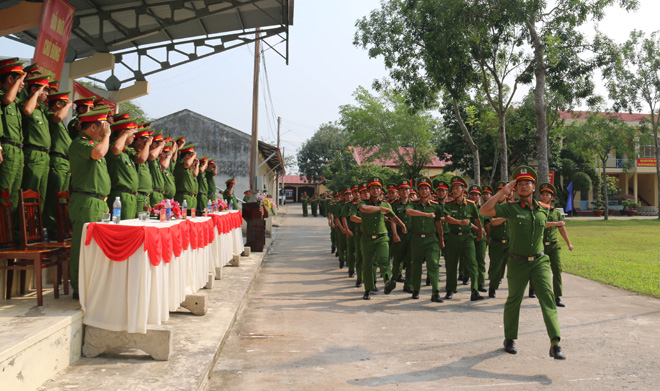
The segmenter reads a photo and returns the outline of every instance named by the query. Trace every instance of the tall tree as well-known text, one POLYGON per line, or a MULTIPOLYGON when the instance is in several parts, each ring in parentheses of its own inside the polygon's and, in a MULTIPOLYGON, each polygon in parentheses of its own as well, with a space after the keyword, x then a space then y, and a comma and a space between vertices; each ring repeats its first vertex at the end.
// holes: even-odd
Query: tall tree
POLYGON ((340 151, 345 148, 345 137, 342 129, 340 125, 336 123, 327 123, 321 125, 314 135, 304 143, 297 153, 298 167, 300 176, 306 176, 308 181, 311 183, 318 181, 323 177, 323 166, 329 162, 334 156, 336 151, 340 151))
POLYGON ((363 87, 359 87, 354 94, 356 105, 345 105, 340 107, 340 121, 344 128, 351 145, 364 148, 370 161, 377 159, 386 160, 394 159, 398 165, 400 173, 408 178, 415 178, 426 165, 430 163, 434 152, 431 142, 441 123, 427 111, 411 112, 403 97, 397 93, 386 89, 377 97, 363 87))
MULTIPOLYGON (((653 132, 656 163, 656 174, 658 178, 658 205, 660 205, 660 154, 658 129, 660 125, 660 120, 657 116, 660 112, 660 62, 657 57, 660 52, 660 32, 653 32, 648 39, 643 32, 634 30, 630 34, 630 39, 621 45, 616 44, 601 34, 598 38, 598 44, 602 50, 604 63, 603 74, 606 78, 609 96, 614 102, 614 110, 624 110, 629 112, 646 110, 649 114, 648 121, 653 132)), ((658 216, 660 219, 660 207, 658 216)))

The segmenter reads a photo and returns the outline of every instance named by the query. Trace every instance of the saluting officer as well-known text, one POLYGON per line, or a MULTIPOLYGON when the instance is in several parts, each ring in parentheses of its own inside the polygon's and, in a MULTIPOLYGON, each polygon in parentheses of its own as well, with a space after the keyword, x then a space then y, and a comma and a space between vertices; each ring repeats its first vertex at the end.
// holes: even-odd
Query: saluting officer
POLYGON ((466 264, 471 282, 471 301, 483 300, 483 296, 479 295, 474 238, 472 231, 472 223, 477 227, 477 239, 482 240, 482 229, 477 207, 473 202, 466 199, 464 195, 464 190, 467 186, 467 182, 460 176, 454 176, 451 180, 453 201, 444 203, 445 219, 449 226, 449 235, 447 239, 445 253, 447 281, 445 298, 450 300, 457 289, 457 268, 460 257, 466 264))
POLYGON ((102 214, 109 210, 106 203, 107 197, 110 192, 110 181, 105 158, 110 146, 110 128, 105 111, 97 112, 93 111, 80 116, 81 130, 78 136, 72 142, 69 149, 69 157, 71 165, 71 194, 69 208, 69 213, 72 225, 72 234, 70 258, 69 264, 71 284, 73 289, 73 298, 78 300, 78 281, 79 259, 83 227, 85 223, 101 221, 102 214))
POLYGON ((150 147, 150 152, 148 162, 148 166, 152 181, 152 191, 150 195, 150 206, 153 207, 165 199, 165 180, 160 162, 160 156, 164 147, 166 142, 161 130, 157 132, 153 135, 153 141, 150 147))
MULTIPOLYGON (((120 197, 121 205, 121 219, 132 219, 136 218, 138 211, 137 193, 139 184, 139 180, 136 166, 132 158, 132 153, 130 145, 133 143, 137 129, 138 124, 133 120, 129 119, 124 119, 116 122, 111 126, 112 132, 112 143, 110 149, 110 153, 106 155, 108 171, 110 177, 111 187, 111 191, 107 201, 110 209, 116 197, 120 197)), ((140 212, 143 205, 140 205, 140 212)))
POLYGON ((208 195, 209 191, 208 186, 208 181, 205 173, 207 169, 209 160, 207 155, 203 155, 199 160, 200 164, 199 169, 199 173, 197 176, 198 189, 197 190, 197 197, 198 207, 200 211, 208 207, 208 202, 209 200, 208 195))
POLYGON ((375 287, 374 275, 372 270, 374 266, 379 266, 385 286, 384 294, 389 294, 396 286, 396 281, 391 280, 391 272, 389 258, 389 253, 387 232, 385 218, 386 214, 396 224, 403 228, 403 232, 407 232, 407 228, 393 212, 390 204, 380 200, 382 189, 382 181, 378 177, 371 179, 368 183, 368 187, 370 195, 369 200, 359 202, 359 209, 362 214, 362 224, 363 236, 362 240, 363 254, 363 275, 365 291, 362 299, 369 300, 371 296, 371 292, 375 287))
POLYGON ((560 332, 555 301, 552 289, 552 281, 549 258, 544 252, 543 236, 547 222, 550 207, 533 199, 537 176, 535 170, 527 166, 521 166, 513 171, 514 180, 509 183, 481 207, 481 212, 487 216, 508 218, 510 225, 510 250, 507 275, 509 294, 504 307, 504 348, 507 353, 516 354, 517 350, 514 342, 518 335, 520 307, 527 284, 531 280, 535 286, 547 332, 551 342, 549 355, 556 359, 566 359, 560 345, 560 332), (515 187, 520 200, 516 202, 497 203, 512 192, 515 187))
POLYGON ((226 203, 234 210, 238 210, 238 201, 234 194, 235 182, 235 178, 231 177, 225 182, 226 186, 226 190, 223 193, 223 197, 226 203))
POLYGON ((542 183, 540 186, 540 201, 545 204, 551 205, 545 230, 543 239, 544 243, 544 253, 549 257, 553 280, 553 290, 557 307, 565 307, 565 304, 560 300, 563 294, 562 287, 562 278, 561 247, 558 240, 557 232, 559 232, 572 252, 574 248, 571 243, 565 228, 565 222, 561 213, 551 204, 555 199, 555 187, 549 183, 542 183))
POLYGON ((209 200, 214 201, 216 200, 216 186, 214 177, 217 175, 217 171, 218 169, 213 157, 208 160, 208 166, 206 171, 204 175, 205 175, 207 182, 208 191, 207 196, 209 200))
POLYGON ((185 199, 189 211, 196 207, 196 195, 194 192, 194 185, 196 182, 194 170, 199 167, 195 164, 196 158, 196 152, 194 151, 195 143, 190 143, 183 146, 180 150, 179 160, 176 164, 174 171, 175 184, 176 188, 175 200, 181 205, 185 199))
MULTIPOLYGON (((487 248, 487 241, 485 231, 486 223, 491 218, 480 213, 479 212, 479 217, 482 227, 482 239, 478 241, 475 236, 475 248, 476 260, 478 276, 477 275, 478 283, 478 292, 486 292, 485 285, 486 264, 485 259, 487 248)), ((474 202, 477 207, 479 207, 481 195, 481 187, 477 185, 471 185, 468 192, 470 200, 474 202)), ((476 227, 472 225, 473 231, 476 231, 476 227)))
POLYGON ((72 140, 77 136, 80 129, 80 121, 79 116, 89 112, 93 110, 95 96, 78 99, 74 101, 76 117, 72 118, 67 125, 67 129, 72 140))
POLYGON ((153 184, 150 172, 149 173, 148 162, 150 154, 150 148, 153 141, 148 124, 138 125, 138 129, 135 135, 133 143, 131 144, 132 148, 127 148, 126 151, 131 157, 135 164, 138 176, 137 210, 142 211, 145 204, 149 205, 150 201, 150 195, 153 191, 153 184))
POLYGON ((417 184, 420 200, 412 204, 413 208, 405 210, 407 214, 412 217, 411 222, 412 282, 413 293, 411 298, 418 299, 421 286, 422 263, 426 262, 428 274, 432 288, 431 302, 443 303, 439 293, 439 271, 438 262, 440 254, 440 249, 444 247, 444 243, 442 226, 443 206, 431 200, 432 184, 428 178, 423 177, 418 180, 417 184))
POLYGON ((163 183, 164 197, 167 199, 173 199, 176 193, 176 189, 175 182, 171 167, 174 165, 172 159, 175 153, 173 149, 176 149, 176 144, 168 140, 164 145, 163 149, 159 157, 159 164, 163 178, 163 183))
MULTIPOLYGON (((394 239, 391 247, 391 255, 393 264, 392 269, 392 277, 395 281, 404 283, 403 291, 409 293, 413 292, 412 284, 411 263, 411 236, 410 231, 404 234, 402 230, 397 227, 393 227, 396 229, 394 239), (404 267, 406 271, 405 280, 402 275, 404 267)), ((414 206, 409 199, 411 184, 409 180, 403 179, 397 187, 399 198, 390 204, 398 218, 409 228, 411 217, 405 212, 414 206)))

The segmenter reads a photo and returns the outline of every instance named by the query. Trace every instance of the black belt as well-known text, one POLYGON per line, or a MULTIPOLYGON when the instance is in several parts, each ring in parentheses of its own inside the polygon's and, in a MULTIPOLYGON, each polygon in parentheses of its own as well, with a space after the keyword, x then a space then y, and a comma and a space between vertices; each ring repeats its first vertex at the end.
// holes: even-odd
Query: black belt
POLYGON ((142 192, 138 191, 137 193, 146 197, 149 197, 150 195, 150 193, 142 192))
POLYGON ((165 194, 165 191, 159 189, 155 189, 154 187, 153 191, 161 194, 165 194))
POLYGON ((366 238, 375 239, 373 240, 383 237, 387 237, 388 235, 387 233, 372 235, 368 235, 363 233, 362 236, 366 238))
POLYGON ((73 193, 75 193, 90 196, 96 198, 105 202, 106 200, 107 202, 107 196, 103 196, 98 194, 89 192, 81 191, 74 190, 73 193))
POLYGON ((431 237, 435 237, 436 235, 436 233, 426 234, 417 234, 413 233, 414 236, 422 238, 431 237))
POLYGON ((547 246, 553 245, 558 243, 558 241, 554 241, 552 242, 544 242, 544 245, 547 246))
POLYGON ((26 148, 30 148, 33 149, 47 153, 50 153, 50 149, 34 145, 30 144, 26 144, 24 145, 26 148))
POLYGON ((25 145, 17 142, 15 142, 5 138, 1 138, 0 141, 4 144, 8 144, 17 147, 21 148, 25 145))
POLYGON ((112 190, 117 191, 130 194, 134 196, 137 196, 138 193, 127 188, 123 187, 116 187, 112 190))
POLYGON ((198 196, 195 194, 191 194, 193 193, 180 191, 175 194, 178 194, 186 195, 189 196, 194 197, 198 196))
POLYGON ((68 160, 68 156, 64 154, 56 152, 50 152, 50 155, 55 157, 59 157, 68 160))
POLYGON ((520 256, 513 254, 509 254, 510 257, 517 260, 526 261, 533 261, 543 256, 544 254, 544 252, 540 252, 540 253, 530 256, 526 257, 520 256))

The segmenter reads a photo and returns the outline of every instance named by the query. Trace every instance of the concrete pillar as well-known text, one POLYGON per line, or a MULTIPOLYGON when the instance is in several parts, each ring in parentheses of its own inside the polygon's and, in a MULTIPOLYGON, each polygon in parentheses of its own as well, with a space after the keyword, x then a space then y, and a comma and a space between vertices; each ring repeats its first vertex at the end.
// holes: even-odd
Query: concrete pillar
POLYGON ((633 177, 633 197, 635 202, 638 203, 639 203, 638 192, 638 173, 636 172, 634 172, 633 177))
POLYGON ((629 191, 629 175, 626 173, 624 173, 625 177, 624 182, 624 188, 625 190, 624 195, 627 195, 629 191))
POLYGON ((650 175, 653 179, 654 184, 653 187, 653 198, 652 205, 656 207, 658 207, 658 179, 657 175, 650 175))

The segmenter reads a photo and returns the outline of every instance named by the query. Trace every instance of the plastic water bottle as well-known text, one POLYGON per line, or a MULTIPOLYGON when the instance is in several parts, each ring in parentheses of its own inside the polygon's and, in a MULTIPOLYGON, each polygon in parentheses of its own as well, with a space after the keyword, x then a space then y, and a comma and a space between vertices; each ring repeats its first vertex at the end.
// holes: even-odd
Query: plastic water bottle
POLYGON ((213 202, 210 200, 208 200, 208 207, 207 205, 208 214, 212 213, 213 211, 213 202))
POLYGON ((49 242, 48 233, 47 227, 46 229, 44 226, 43 231, 43 238, 42 236, 43 242, 49 242))
POLYGON ((166 219, 168 222, 171 218, 172 212, 172 205, 169 199, 165 202, 166 215, 166 219))
POLYGON ((182 205, 182 219, 184 219, 184 221, 187 217, 187 201, 188 200, 184 199, 182 205))
POLYGON ((112 219, 115 224, 119 224, 121 219, 121 204, 120 197, 116 197, 114 202, 113 204, 112 215, 112 219))

